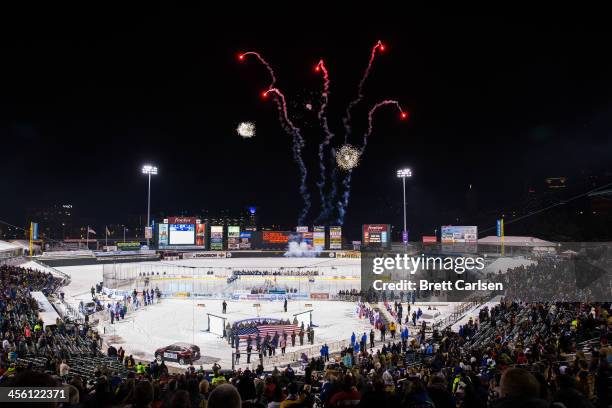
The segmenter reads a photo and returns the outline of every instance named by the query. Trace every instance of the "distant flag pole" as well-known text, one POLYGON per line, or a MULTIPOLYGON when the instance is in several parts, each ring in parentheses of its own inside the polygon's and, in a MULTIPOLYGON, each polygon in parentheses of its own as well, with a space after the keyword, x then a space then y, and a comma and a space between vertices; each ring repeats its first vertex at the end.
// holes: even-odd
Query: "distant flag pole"
POLYGON ((501 218, 500 222, 501 224, 500 228, 501 230, 501 255, 504 256, 504 239, 505 235, 504 226, 504 218, 501 218))
POLYGON ((30 258, 32 256, 33 240, 33 222, 31 222, 30 225, 29 243, 29 254, 30 258))
MULTIPOLYGON (((89 234, 91 233, 95 235, 96 235, 96 231, 90 228, 89 224, 87 227, 87 233, 86 237, 87 247, 89 250, 89 234)), ((96 241, 96 249, 97 247, 97 239, 96 241)))

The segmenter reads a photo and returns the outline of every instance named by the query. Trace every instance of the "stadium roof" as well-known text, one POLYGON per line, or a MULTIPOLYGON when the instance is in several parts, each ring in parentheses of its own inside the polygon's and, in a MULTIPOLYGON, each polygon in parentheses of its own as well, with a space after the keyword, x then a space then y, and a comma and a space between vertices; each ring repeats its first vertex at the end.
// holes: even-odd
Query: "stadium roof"
MULTIPOLYGON (((504 236, 504 246, 513 246, 536 247, 553 247, 558 245, 554 243, 533 237, 515 236, 504 236)), ((478 240, 478 244, 487 245, 501 245, 501 238, 496 236, 488 236, 478 240)))

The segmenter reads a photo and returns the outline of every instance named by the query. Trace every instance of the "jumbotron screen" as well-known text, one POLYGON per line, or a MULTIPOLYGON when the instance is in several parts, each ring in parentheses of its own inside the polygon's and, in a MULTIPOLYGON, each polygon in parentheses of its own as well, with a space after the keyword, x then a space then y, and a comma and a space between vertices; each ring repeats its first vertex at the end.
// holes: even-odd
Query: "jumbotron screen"
POLYGON ((169 224, 169 245, 195 245, 195 224, 169 224))

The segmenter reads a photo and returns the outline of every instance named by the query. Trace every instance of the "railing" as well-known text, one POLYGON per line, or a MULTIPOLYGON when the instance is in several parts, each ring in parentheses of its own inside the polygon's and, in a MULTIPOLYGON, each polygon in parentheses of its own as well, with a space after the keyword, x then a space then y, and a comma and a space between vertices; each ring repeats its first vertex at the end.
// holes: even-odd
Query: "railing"
POLYGON ((84 315, 81 313, 75 308, 70 304, 61 299, 60 300, 60 301, 64 307, 66 312, 66 314, 69 318, 78 323, 84 323, 85 319, 84 320, 84 315))
POLYGON ((387 324, 393 322, 397 321, 396 320, 387 309, 386 304, 383 302, 381 307, 380 303, 370 303, 370 307, 375 310, 379 310, 381 317, 386 321, 383 323, 387 324))
POLYGON ((69 285, 71 280, 71 275, 65 272, 59 270, 42 262, 39 260, 32 258, 32 261, 37 264, 46 269, 52 271, 52 273, 62 277, 63 279, 61 286, 62 287, 69 285))
MULTIPOLYGON (((287 352, 284 354, 277 354, 273 356, 267 356, 262 358, 264 367, 270 367, 274 366, 278 367, 282 365, 300 362, 302 359, 302 354, 306 354, 309 360, 314 357, 319 357, 321 348, 323 344, 319 344, 287 352)), ((333 342, 325 343, 328 345, 330 354, 339 352, 350 345, 350 340, 341 340, 333 342)), ((259 353, 255 351, 251 353, 251 360, 250 364, 254 370, 260 362, 259 353)), ((241 361, 245 362, 237 364, 239 365, 246 364, 246 353, 241 352, 241 361)), ((235 354, 233 351, 232 356, 232 363, 233 369, 235 364, 235 354)))
POLYGON ((479 296, 469 301, 461 303, 460 305, 456 306, 452 313, 443 319, 433 323, 432 328, 433 330, 440 329, 440 328, 444 329, 452 325, 458 321, 470 310, 487 302, 492 298, 492 294, 490 293, 486 295, 479 296))

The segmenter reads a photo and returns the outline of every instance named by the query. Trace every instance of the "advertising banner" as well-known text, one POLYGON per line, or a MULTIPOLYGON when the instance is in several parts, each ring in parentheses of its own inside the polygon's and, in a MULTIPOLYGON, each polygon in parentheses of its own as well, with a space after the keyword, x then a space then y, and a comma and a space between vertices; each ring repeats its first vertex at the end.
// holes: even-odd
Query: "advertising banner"
POLYGON ((441 226, 441 243, 477 243, 478 232, 477 231, 477 226, 441 226))
POLYGON ((332 250, 342 249, 342 227, 340 226, 330 226, 329 229, 329 249, 332 250))
POLYGON ((362 242, 365 247, 384 247, 389 248, 391 242, 390 238, 391 226, 388 224, 364 224, 363 227, 363 231, 362 242))
POLYGON ((262 240, 267 243, 278 244, 285 244, 289 242, 290 233, 285 232, 273 231, 264 231, 262 235, 262 240))
POLYGON ((436 243, 437 241, 437 237, 435 236, 422 236, 422 242, 425 243, 436 243))
POLYGON ((297 226, 296 228, 296 232, 302 233, 306 233, 310 231, 309 230, 308 226, 297 226))
POLYGON ((226 258, 226 252, 214 252, 211 251, 207 252, 187 252, 183 254, 183 259, 205 258, 226 258))
POLYGON ((248 231, 244 231, 239 233, 239 249, 251 249, 252 246, 251 241, 252 236, 252 232, 248 231))
POLYGON ((211 226, 210 245, 210 249, 213 250, 222 250, 223 248, 223 235, 224 227, 222 226, 211 226))
POLYGON ((247 294, 234 292, 231 296, 232 300, 254 300, 281 301, 286 298, 293 299, 300 299, 305 300, 310 298, 309 294, 305 293, 277 293, 255 294, 247 294))
POLYGON ((206 245, 206 224, 196 224, 196 245, 199 246, 205 247, 206 245))
POLYGON ((361 252, 357 250, 353 250, 355 251, 340 251, 335 253, 335 257, 339 259, 356 259, 361 258, 361 252))
POLYGON ((169 224, 169 245, 195 245, 195 223, 191 224, 169 224))
POLYGON ((169 235, 168 224, 158 224, 158 245, 161 246, 165 246, 169 245, 169 235))
POLYGON ((197 224, 196 217, 178 217, 174 216, 176 217, 168 217, 168 224, 194 224, 195 226, 196 222, 197 224))
POLYGON ((228 226, 228 241, 227 248, 231 250, 235 250, 239 249, 240 233, 240 227, 238 226, 228 226))
POLYGON ((287 249, 289 240, 295 233, 288 231, 263 231, 261 244, 263 249, 287 249))
POLYGON ((325 226, 314 226, 313 229, 313 247, 316 248, 324 248, 325 246, 325 226))
POLYGON ((141 246, 140 242, 117 242, 116 245, 118 250, 121 251, 136 251, 140 250, 141 246))
POLYGON ((144 235, 145 239, 152 239, 153 237, 153 231, 152 227, 145 227, 144 235))
POLYGON ((313 248, 313 232, 303 232, 302 235, 302 241, 305 242, 309 250, 313 248))

